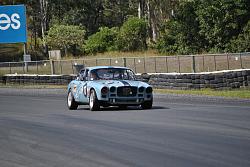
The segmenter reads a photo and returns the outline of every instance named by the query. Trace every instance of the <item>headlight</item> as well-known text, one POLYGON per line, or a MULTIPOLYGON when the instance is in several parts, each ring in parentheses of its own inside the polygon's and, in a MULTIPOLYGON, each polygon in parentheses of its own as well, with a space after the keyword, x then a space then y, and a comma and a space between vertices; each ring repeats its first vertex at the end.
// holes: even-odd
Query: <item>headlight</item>
POLYGON ((112 86, 110 89, 110 92, 115 92, 116 88, 117 87, 112 86))
POLYGON ((139 92, 143 92, 144 91, 144 87, 140 87, 139 90, 139 92))
POLYGON ((152 87, 147 87, 146 89, 146 93, 152 93, 153 89, 152 91, 152 87))
POLYGON ((103 94, 107 94, 108 92, 108 88, 107 87, 103 87, 101 90, 102 95, 103 94))

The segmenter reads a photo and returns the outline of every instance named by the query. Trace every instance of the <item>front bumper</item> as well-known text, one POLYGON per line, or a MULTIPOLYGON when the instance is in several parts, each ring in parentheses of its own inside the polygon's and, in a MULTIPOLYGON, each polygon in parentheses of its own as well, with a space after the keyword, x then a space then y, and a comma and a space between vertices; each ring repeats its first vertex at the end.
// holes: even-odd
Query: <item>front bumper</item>
POLYGON ((137 97, 139 96, 133 97, 113 97, 103 98, 100 100, 99 100, 102 105, 115 105, 113 106, 118 105, 139 105, 143 103, 144 101, 148 101, 152 100, 153 96, 151 94, 150 96, 144 97, 137 97))

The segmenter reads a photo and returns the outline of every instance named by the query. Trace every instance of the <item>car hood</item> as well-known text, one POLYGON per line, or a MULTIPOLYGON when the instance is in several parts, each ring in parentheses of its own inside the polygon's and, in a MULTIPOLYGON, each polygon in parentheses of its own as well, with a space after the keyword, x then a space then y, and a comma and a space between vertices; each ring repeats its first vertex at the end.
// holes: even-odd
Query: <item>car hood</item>
POLYGON ((129 86, 142 87, 140 86, 146 87, 150 86, 147 83, 139 81, 129 80, 101 80, 99 81, 92 81, 96 83, 96 84, 100 84, 104 86, 110 87, 115 86, 113 87, 129 86))

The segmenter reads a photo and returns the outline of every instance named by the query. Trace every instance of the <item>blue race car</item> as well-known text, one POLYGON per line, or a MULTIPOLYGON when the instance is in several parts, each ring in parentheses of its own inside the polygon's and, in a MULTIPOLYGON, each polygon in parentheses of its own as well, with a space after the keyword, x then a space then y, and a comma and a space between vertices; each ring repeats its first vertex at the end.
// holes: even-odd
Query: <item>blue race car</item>
POLYGON ((131 69, 124 67, 97 66, 95 67, 88 67, 81 70, 77 78, 69 83, 68 88, 67 105, 70 110, 76 110, 79 105, 89 105, 90 111, 96 111, 100 109, 100 106, 106 107, 113 106, 118 106, 124 110, 127 106, 138 106, 140 105, 142 109, 152 109, 153 100, 152 87, 146 83, 140 81, 136 81, 135 74, 131 69))

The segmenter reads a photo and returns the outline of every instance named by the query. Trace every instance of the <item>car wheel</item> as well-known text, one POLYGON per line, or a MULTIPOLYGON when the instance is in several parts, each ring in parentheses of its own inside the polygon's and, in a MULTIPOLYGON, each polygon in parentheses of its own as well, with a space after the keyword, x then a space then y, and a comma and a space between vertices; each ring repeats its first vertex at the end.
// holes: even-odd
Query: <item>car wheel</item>
POLYGON ((91 111, 96 111, 100 110, 100 105, 98 100, 96 94, 95 90, 92 89, 90 93, 89 103, 89 107, 91 111))
POLYGON ((153 100, 149 100, 151 101, 144 101, 141 105, 142 109, 151 109, 152 108, 153 100))
POLYGON ((78 106, 77 102, 75 100, 73 95, 71 91, 68 92, 67 101, 67 105, 70 110, 76 110, 78 106))

